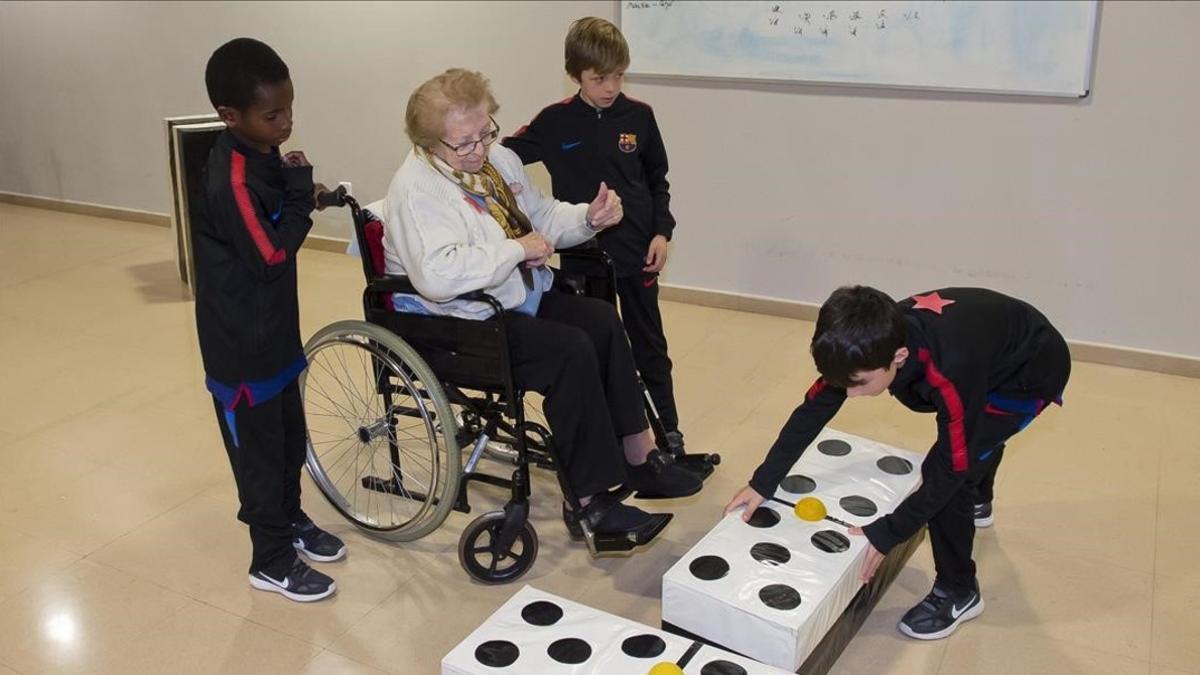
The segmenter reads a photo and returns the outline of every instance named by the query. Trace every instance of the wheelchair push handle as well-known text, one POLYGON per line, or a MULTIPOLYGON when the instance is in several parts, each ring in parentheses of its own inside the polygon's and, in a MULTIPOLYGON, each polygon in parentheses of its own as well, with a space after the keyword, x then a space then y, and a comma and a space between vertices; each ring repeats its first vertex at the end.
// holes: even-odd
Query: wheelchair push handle
POLYGON ((330 207, 341 207, 346 205, 347 192, 344 185, 339 185, 335 190, 322 192, 317 195, 316 199, 317 205, 323 208, 330 207))

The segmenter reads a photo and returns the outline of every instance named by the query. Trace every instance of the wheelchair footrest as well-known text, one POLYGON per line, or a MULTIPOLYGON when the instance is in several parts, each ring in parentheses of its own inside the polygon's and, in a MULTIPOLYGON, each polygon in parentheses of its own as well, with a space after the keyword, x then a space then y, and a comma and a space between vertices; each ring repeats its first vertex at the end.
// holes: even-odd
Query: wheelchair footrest
POLYGON ((714 473, 715 466, 720 464, 720 454, 684 453, 675 457, 675 462, 682 467, 696 474, 702 479, 706 479, 714 473))
POLYGON ((635 533, 620 534, 622 535, 610 534, 593 534, 592 541, 592 546, 588 547, 597 555, 623 553, 631 551, 638 546, 635 533))

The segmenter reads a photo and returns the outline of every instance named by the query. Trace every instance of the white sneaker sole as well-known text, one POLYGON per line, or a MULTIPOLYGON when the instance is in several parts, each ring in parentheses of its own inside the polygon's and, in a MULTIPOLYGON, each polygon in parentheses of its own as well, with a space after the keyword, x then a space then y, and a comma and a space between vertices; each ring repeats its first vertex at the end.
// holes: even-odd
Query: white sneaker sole
POLYGON ((335 593, 336 589, 336 583, 331 583, 327 590, 321 594, 303 595, 294 593, 268 581, 259 578, 253 575, 248 575, 250 585, 257 590, 273 592, 278 593, 291 600, 298 602, 314 602, 328 597, 335 593))
POLYGON ((335 554, 328 556, 323 556, 310 551, 305 548, 302 540, 293 540, 293 547, 311 561, 320 562, 333 562, 344 558, 346 554, 346 547, 343 545, 335 554))
POLYGON ((981 597, 979 602, 974 606, 965 612, 951 625, 939 632, 919 634, 911 630, 907 625, 902 622, 898 624, 899 631, 908 637, 920 640, 935 640, 944 638, 949 636, 962 624, 979 616, 984 611, 984 603, 981 597))
POLYGON ((989 516, 985 518, 975 519, 974 522, 976 528, 988 528, 992 526, 994 522, 994 516, 989 516))

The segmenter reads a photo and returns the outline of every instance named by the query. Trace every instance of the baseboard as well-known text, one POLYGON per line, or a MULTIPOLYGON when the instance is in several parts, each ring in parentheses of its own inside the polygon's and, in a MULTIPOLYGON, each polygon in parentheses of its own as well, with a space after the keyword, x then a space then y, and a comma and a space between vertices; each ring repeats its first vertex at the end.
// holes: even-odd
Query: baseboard
POLYGON ((122 220, 166 227, 170 227, 170 218, 167 214, 98 204, 0 191, 0 202, 21 206, 31 207, 96 217, 122 220))
POLYGON ((820 306, 816 304, 753 295, 733 293, 693 287, 662 284, 660 288, 660 298, 664 300, 689 304, 790 318, 815 322, 820 306))
MULTIPOLYGON (((167 227, 172 226, 169 214, 144 211, 98 204, 0 191, 0 203, 7 203, 15 205, 96 217, 115 219, 167 227)), ((344 253, 348 245, 348 240, 318 235, 310 235, 306 239, 302 247, 327 252, 344 253)))
MULTIPOLYGON (((1073 360, 1195 378, 1200 378, 1200 358, 1184 355, 1076 340, 1067 340, 1073 360)), ((659 297, 665 300, 703 306, 798 319, 815 322, 820 305, 759 296, 745 295, 692 287, 662 284, 659 297)))
POLYGON ((319 235, 308 234, 302 246, 304 248, 342 254, 346 253, 350 240, 319 235))
MULTIPOLYGON (((819 308, 817 304, 685 286, 662 284, 659 297, 667 301, 810 321, 816 321, 819 308)), ((1200 357, 1153 351, 1121 346, 1073 340, 1068 340, 1073 360, 1195 378, 1200 378, 1200 357)), ((59 199, 0 191, 0 202, 98 217, 118 219, 166 227, 170 227, 170 217, 166 214, 59 199)), ((344 254, 349 240, 311 234, 305 241, 304 248, 344 254)))
POLYGON ((1200 378, 1200 358, 1170 353, 1145 350, 1135 348, 1082 341, 1067 340, 1073 360, 1116 366, 1193 378, 1200 378))

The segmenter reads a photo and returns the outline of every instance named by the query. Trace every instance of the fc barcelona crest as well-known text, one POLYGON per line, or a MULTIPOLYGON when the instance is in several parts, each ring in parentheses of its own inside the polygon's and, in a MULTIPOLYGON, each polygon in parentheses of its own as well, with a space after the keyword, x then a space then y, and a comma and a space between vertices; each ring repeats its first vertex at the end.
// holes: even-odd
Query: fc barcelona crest
POLYGON ((637 148, 637 138, 636 134, 630 133, 620 133, 618 141, 618 146, 621 151, 627 153, 633 153, 637 148))

